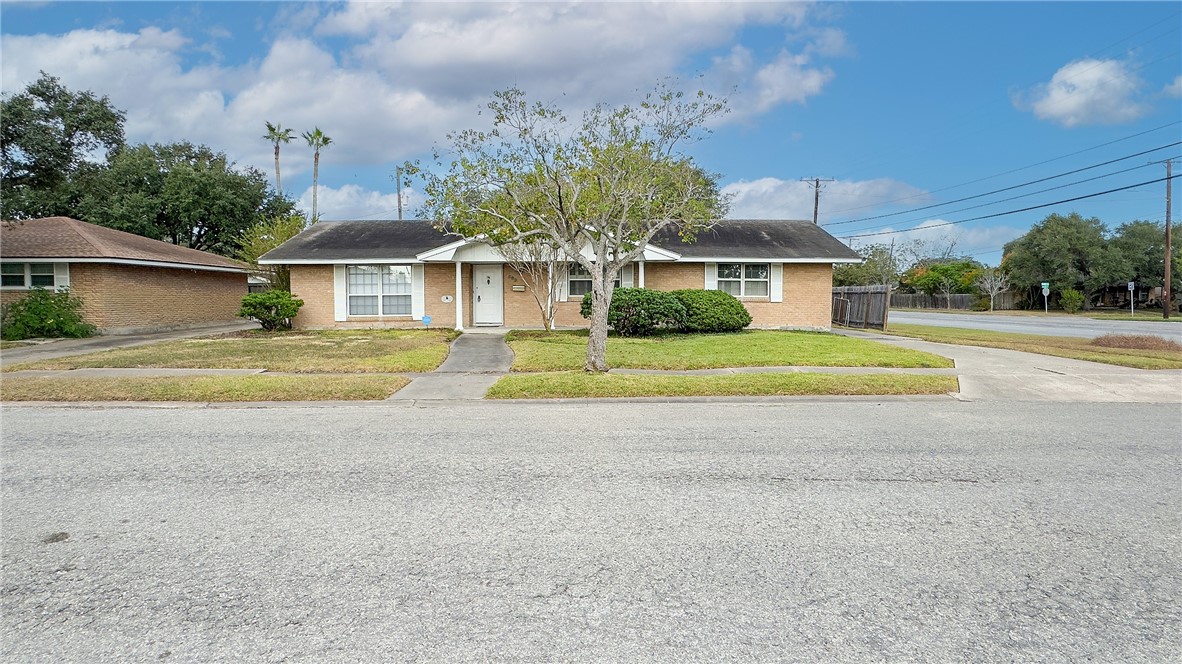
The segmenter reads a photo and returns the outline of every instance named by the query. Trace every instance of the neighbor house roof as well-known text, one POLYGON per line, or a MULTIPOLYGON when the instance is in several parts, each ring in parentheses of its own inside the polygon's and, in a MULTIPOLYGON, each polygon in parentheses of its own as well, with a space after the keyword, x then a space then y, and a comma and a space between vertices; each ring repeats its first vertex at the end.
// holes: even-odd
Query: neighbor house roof
MULTIPOLYGON (((674 230, 659 234, 650 244, 680 256, 679 260, 700 261, 712 259, 758 260, 796 262, 860 262, 860 256, 821 228, 807 221, 724 220, 697 234, 694 243, 683 243, 674 230)), ((259 258, 262 263, 328 263, 348 261, 386 261, 397 260, 416 261, 419 254, 454 243, 462 238, 441 232, 425 221, 366 220, 320 222, 259 258)))
POLYGON ((180 246, 64 217, 63 216, 0 223, 0 258, 7 260, 27 259, 66 260, 73 262, 99 262, 137 264, 163 267, 200 269, 224 271, 246 271, 247 266, 237 261, 214 254, 180 246))

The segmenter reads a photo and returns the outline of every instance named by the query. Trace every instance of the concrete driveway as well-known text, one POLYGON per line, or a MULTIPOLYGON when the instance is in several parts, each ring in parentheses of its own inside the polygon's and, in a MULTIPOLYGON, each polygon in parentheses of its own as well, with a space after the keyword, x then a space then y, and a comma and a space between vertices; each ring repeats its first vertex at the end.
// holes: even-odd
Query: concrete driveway
POLYGON ((243 322, 223 325, 184 329, 153 333, 122 335, 104 335, 80 339, 57 339, 0 350, 0 366, 58 358, 118 348, 123 348, 181 339, 212 335, 258 328, 259 324, 252 322, 243 322))
POLYGON ((1150 334, 1165 337, 1182 343, 1182 322, 1176 322, 1097 320, 1084 317, 1052 316, 985 315, 903 311, 892 311, 889 316, 889 322, 946 327, 954 327, 1026 334, 1091 338, 1107 334, 1150 334))
POLYGON ((977 401, 1136 402, 1182 404, 1182 370, 1145 370, 1000 349, 934 343, 873 332, 844 330, 837 333, 937 354, 954 360, 960 383, 960 398, 977 401))

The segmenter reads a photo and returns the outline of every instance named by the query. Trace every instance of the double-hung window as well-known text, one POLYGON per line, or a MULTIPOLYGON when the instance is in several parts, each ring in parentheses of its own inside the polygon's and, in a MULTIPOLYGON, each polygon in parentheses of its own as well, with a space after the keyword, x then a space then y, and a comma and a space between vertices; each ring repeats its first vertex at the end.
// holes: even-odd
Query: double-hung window
POLYGON ((349 316, 410 316, 412 306, 411 267, 407 265, 351 265, 346 267, 346 288, 349 316))
POLYGON ((56 288, 54 263, 1 263, 0 268, 0 286, 14 288, 56 288))
MULTIPOLYGON (((568 295, 574 297, 580 297, 592 291, 592 278, 590 272, 580 264, 572 262, 568 266, 568 295)), ((618 276, 613 283, 613 288, 620 288, 621 284, 620 278, 618 276)))
POLYGON ((769 295, 770 270, 768 263, 718 263, 717 268, 717 289, 727 292, 736 297, 765 297, 769 295))

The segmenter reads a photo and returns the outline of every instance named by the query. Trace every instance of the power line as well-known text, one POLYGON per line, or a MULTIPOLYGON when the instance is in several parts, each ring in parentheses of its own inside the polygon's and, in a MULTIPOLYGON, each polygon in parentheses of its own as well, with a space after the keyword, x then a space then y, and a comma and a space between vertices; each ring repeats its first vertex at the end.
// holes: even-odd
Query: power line
POLYGON ((1182 121, 1176 121, 1166 124, 1063 155, 1042 161, 973 180, 933 190, 919 194, 834 211, 833 214, 869 208, 878 207, 891 203, 900 202, 970 185, 1004 176, 1078 155, 1172 127, 1182 123, 1182 121))
POLYGON ((1169 177, 1157 179, 1095 193, 1034 206, 961 220, 899 230, 885 231, 842 236, 849 239, 902 233, 954 225, 1009 215, 1076 201, 1097 197, 1146 185, 1159 183, 1179 177, 1179 175, 1174 175, 1169 177))
POLYGON ((975 199, 1059 178, 1148 154, 1182 144, 1182 140, 1173 143, 1130 155, 1066 172, 979 194, 936 204, 928 205, 897 212, 824 224, 823 226, 834 226, 873 220, 896 216, 944 206, 975 199))

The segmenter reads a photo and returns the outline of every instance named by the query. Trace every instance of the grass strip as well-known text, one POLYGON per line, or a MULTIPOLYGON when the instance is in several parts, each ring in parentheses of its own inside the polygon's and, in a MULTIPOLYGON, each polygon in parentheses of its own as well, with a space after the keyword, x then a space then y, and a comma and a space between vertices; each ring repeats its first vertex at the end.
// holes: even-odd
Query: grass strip
POLYGON ((63 377, 0 378, 0 401, 56 401, 61 402, 116 401, 236 402, 261 401, 382 400, 411 382, 407 378, 398 376, 287 376, 248 375, 240 376, 128 377, 77 378, 63 377))
POLYGON ((912 395, 943 394, 959 390, 956 376, 900 374, 759 373, 706 376, 623 374, 593 374, 577 371, 510 375, 502 378, 487 391, 486 398, 497 399, 734 396, 878 395, 912 395))
MULTIPOLYGON (((672 334, 645 338, 608 337, 607 359, 610 366, 617 368, 680 370, 737 367, 784 366, 935 368, 953 367, 952 361, 937 355, 829 333, 814 332, 759 330, 729 334, 697 335, 672 334)), ((512 331, 506 338, 515 355, 512 371, 519 372, 579 370, 584 366, 587 340, 587 331, 512 331)))
POLYGON ((1182 369, 1182 351, 1117 348, 1094 345, 1091 340, 1082 338, 1048 336, 955 328, 891 323, 887 332, 891 334, 913 337, 932 342, 997 348, 1069 358, 1143 369, 1182 369))
POLYGON ((1001 317, 1056 318, 1085 318, 1097 320, 1131 321, 1146 322, 1182 322, 1182 316, 1175 314, 1169 319, 1164 319, 1160 310, 1156 312, 1149 310, 1137 310, 1134 315, 1130 315, 1127 309, 1122 310, 1108 310, 1100 311, 1094 310, 1072 314, 1059 310, 1055 310, 1045 313, 1040 309, 1028 310, 1007 310, 981 311, 950 309, 940 309, 900 308, 892 307, 890 312, 947 314, 1001 317))
POLYGON ((29 369, 64 370, 82 368, 259 368, 276 372, 309 373, 391 373, 432 371, 445 360, 456 333, 452 330, 334 330, 330 331, 290 331, 275 333, 252 331, 159 343, 15 365, 5 367, 5 371, 29 369))

